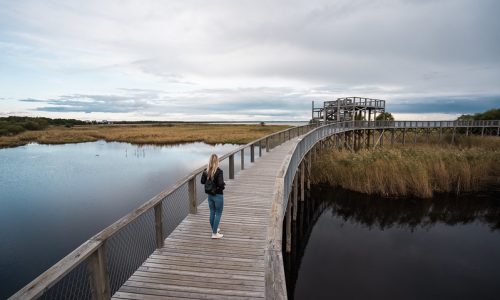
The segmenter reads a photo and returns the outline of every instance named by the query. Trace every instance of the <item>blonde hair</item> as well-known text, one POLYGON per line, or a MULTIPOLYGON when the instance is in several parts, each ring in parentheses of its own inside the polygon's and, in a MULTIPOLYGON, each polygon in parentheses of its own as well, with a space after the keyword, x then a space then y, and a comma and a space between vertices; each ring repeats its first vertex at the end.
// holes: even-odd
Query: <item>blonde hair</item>
POLYGON ((212 180, 214 176, 217 169, 219 165, 219 160, 216 154, 212 154, 209 159, 207 170, 208 177, 212 180))

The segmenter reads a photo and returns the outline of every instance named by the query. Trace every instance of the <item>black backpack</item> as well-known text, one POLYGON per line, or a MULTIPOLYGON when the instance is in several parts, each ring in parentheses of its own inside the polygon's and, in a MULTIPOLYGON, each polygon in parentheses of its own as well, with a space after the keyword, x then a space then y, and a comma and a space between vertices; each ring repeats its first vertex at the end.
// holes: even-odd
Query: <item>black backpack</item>
POLYGON ((204 186, 205 192, 206 193, 211 195, 215 195, 217 190, 216 180, 217 176, 217 172, 216 172, 211 180, 208 175, 207 173, 207 178, 204 186))

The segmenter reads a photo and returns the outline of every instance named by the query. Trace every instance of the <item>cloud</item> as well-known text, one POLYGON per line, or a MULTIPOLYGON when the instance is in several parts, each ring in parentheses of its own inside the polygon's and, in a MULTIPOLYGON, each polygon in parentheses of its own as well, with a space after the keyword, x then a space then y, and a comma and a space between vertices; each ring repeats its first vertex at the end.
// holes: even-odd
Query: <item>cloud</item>
MULTIPOLYGON (((0 76, 0 97, 16 99, 38 112, 81 113, 136 113, 145 116, 187 116, 203 111, 208 118, 237 116, 241 118, 308 118, 311 100, 319 101, 344 96, 362 96, 387 99, 390 110, 401 112, 471 112, 498 106, 494 96, 500 94, 500 19, 496 16, 500 8, 500 2, 493 0, 474 1, 464 0, 417 1, 411 0, 351 0, 271 1, 257 5, 252 1, 219 1, 215 2, 183 1, 88 1, 81 3, 58 0, 40 2, 19 0, 4 3, 0 15, 0 64, 3 70, 0 76)), ((2 110, 15 111, 19 109, 10 104, 3 104, 2 110)))
POLYGON ((458 114, 482 112, 492 108, 500 108, 500 95, 494 96, 485 96, 481 97, 477 96, 433 97, 423 98, 402 100, 399 102, 387 102, 387 110, 392 112, 403 113, 439 113, 458 114))

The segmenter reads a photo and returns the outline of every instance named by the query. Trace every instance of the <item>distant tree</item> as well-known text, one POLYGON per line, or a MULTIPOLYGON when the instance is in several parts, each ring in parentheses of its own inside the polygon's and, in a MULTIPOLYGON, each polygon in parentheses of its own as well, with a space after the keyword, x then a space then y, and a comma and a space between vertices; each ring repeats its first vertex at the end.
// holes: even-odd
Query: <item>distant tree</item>
POLYGON ((467 114, 462 115, 456 119, 459 121, 463 121, 480 120, 500 120, 500 108, 495 108, 497 109, 491 109, 482 113, 477 113, 473 115, 467 114))
POLYGON ((258 124, 260 124, 260 126, 264 126, 265 124, 266 123, 262 121, 258 124))
POLYGON ((481 113, 474 115, 474 118, 477 120, 500 120, 500 108, 496 108, 498 109, 491 109, 483 113, 481 113))
POLYGON ((394 121, 394 119, 393 115, 389 112, 384 112, 380 114, 376 117, 377 122, 378 121, 383 120, 394 121))
POLYGON ((461 116, 457 118, 457 121, 470 121, 474 120, 474 116, 469 114, 465 114, 461 115, 461 116))

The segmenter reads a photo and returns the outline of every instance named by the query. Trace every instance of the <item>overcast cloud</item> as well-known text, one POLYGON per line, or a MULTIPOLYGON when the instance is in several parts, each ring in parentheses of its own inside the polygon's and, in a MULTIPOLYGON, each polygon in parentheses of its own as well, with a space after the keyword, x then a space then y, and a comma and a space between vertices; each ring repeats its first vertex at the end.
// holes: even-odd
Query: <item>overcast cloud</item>
POLYGON ((461 113, 473 113, 500 106, 500 0, 445 0, 427 1, 415 0, 265 1, 23 1, 0 0, 0 106, 2 115, 17 114, 89 119, 222 120, 308 120, 312 100, 319 102, 345 96, 358 96, 387 99, 389 110, 402 119, 454 118, 461 113))

